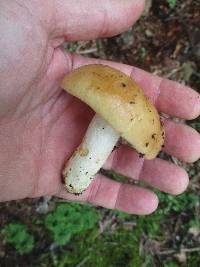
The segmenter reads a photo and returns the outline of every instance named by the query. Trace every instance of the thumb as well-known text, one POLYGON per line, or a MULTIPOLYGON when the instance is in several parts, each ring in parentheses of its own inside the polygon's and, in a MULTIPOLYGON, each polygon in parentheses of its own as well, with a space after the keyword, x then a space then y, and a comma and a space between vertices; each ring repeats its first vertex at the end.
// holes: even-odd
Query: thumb
POLYGON ((53 26, 54 30, 54 37, 57 39, 65 37, 66 40, 71 41, 83 40, 87 40, 115 35, 125 30, 133 24, 141 14, 144 8, 145 0, 109 0, 105 1, 93 0, 94 1, 86 0, 79 0, 75 1, 67 0, 54 0, 54 17, 56 22, 53 26))
POLYGON ((48 80, 54 83, 54 82, 59 83, 64 76, 65 75, 75 69, 84 65, 91 64, 104 64, 120 70, 124 72, 125 74, 130 75, 132 70, 132 67, 128 65, 111 61, 103 60, 95 58, 91 58, 83 56, 77 54, 73 54, 67 51, 66 49, 62 48, 56 48, 53 55, 52 59, 48 67, 47 73, 46 75, 48 80))
POLYGON ((77 54, 73 54, 67 51, 66 49, 62 48, 55 48, 53 56, 51 62, 48 68, 46 76, 48 81, 59 83, 64 76, 65 75, 75 69, 84 65, 91 64, 105 64, 120 70, 124 72, 125 74, 130 75, 131 73, 132 67, 125 64, 109 61, 93 58, 85 57, 77 54))

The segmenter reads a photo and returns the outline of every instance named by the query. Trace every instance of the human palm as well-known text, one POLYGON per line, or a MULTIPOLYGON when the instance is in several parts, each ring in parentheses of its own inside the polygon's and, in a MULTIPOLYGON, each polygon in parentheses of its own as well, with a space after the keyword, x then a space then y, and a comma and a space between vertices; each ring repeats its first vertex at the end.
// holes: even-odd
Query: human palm
MULTIPOLYGON (((44 7, 44 1, 6 1, 0 3, 0 27, 2 34, 0 41, 0 47, 5 49, 0 54, 0 96, 1 100, 0 115, 0 200, 7 200, 48 195, 54 195, 70 200, 86 201, 91 203, 109 208, 115 208, 132 213, 145 214, 153 211, 157 206, 157 199, 154 193, 145 189, 132 185, 123 184, 98 175, 87 190, 80 196, 75 196, 66 192, 61 182, 61 172, 64 164, 80 142, 93 115, 92 111, 83 103, 61 90, 59 84, 64 74, 79 66, 90 63, 98 63, 107 64, 119 69, 134 78, 156 105, 158 110, 180 118, 189 119, 196 117, 200 112, 200 99, 198 94, 191 89, 168 80, 164 80, 160 78, 133 67, 116 63, 86 58, 68 53, 60 48, 63 41, 84 40, 113 35, 124 30, 133 23, 140 14, 143 8, 143 1, 116 1, 110 0, 106 2, 78 0, 75 5, 70 1, 64 1, 48 0, 44 7)), ((128 147, 122 145, 113 152, 105 164, 105 168, 114 170, 133 179, 139 179, 163 191, 175 194, 181 193, 186 187, 188 183, 188 176, 184 170, 162 159, 157 159, 146 161, 138 157, 138 154, 128 147)), ((165 120, 166 141, 164 151, 182 160, 191 162, 197 160, 200 154, 200 138, 197 132, 187 126, 175 123, 169 120, 165 120)))

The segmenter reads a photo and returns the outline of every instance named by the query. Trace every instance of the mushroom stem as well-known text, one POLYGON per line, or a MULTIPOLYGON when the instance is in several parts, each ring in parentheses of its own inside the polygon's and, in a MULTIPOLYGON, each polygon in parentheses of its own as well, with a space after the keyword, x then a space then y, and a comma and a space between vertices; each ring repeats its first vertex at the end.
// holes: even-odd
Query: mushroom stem
POLYGON ((96 114, 92 120, 89 126, 82 142, 67 163, 63 171, 63 175, 65 180, 65 185, 68 192, 73 193, 79 194, 83 192, 89 185, 96 174, 103 165, 108 157, 112 151, 120 136, 106 121, 96 114))

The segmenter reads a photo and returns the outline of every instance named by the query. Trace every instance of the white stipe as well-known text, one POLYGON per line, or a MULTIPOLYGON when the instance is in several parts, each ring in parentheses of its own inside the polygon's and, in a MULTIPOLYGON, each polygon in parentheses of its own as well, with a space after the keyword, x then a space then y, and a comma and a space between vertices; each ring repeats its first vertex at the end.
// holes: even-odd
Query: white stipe
POLYGON ((80 193, 84 191, 89 185, 96 174, 103 165, 115 146, 120 136, 106 121, 96 114, 92 120, 88 128, 84 138, 81 144, 78 148, 74 153, 68 162, 63 172, 65 179, 65 185, 68 191, 72 193, 80 193))

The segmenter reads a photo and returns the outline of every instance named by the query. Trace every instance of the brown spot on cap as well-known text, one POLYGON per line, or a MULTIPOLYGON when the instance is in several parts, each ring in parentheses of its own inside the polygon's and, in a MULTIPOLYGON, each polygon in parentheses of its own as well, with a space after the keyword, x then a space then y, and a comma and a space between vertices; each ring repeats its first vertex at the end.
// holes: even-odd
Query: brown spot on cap
POLYGON ((152 139, 155 139, 156 135, 155 133, 153 134, 152 135, 152 139))
POLYGON ((126 84, 122 82, 121 85, 121 86, 125 88, 126 86, 126 84))

